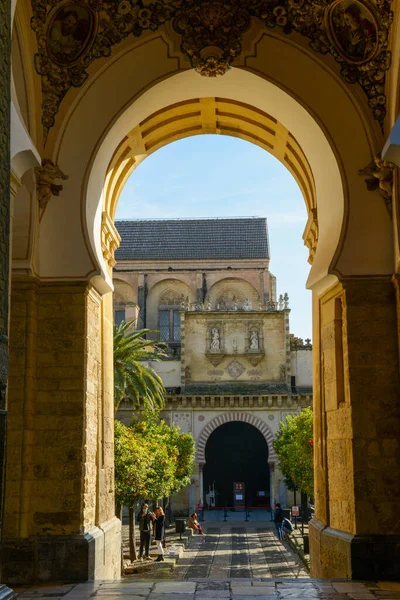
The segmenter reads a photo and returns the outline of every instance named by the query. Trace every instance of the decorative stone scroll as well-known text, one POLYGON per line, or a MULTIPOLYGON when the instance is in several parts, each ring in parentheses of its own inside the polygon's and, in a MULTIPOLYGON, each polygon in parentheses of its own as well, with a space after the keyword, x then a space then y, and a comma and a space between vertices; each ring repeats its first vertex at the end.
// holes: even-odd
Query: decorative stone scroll
POLYGON ((35 67, 42 80, 42 120, 45 138, 53 125, 61 102, 70 88, 82 86, 88 77, 88 67, 95 59, 110 56, 112 47, 131 35, 138 38, 146 31, 155 31, 169 22, 182 39, 181 49, 201 75, 212 77, 225 74, 242 51, 241 38, 255 16, 268 28, 280 27, 284 34, 298 33, 308 38, 313 51, 325 54, 330 53, 339 64, 342 77, 350 84, 358 83, 364 91, 374 116, 382 126, 386 111, 385 80, 391 57, 388 47, 388 36, 393 17, 390 0, 363 1, 355 0, 278 0, 269 3, 264 0, 226 0, 176 0, 172 1, 126 0, 111 2, 104 0, 31 0, 33 13, 31 25, 37 36, 38 51, 35 56, 35 67))

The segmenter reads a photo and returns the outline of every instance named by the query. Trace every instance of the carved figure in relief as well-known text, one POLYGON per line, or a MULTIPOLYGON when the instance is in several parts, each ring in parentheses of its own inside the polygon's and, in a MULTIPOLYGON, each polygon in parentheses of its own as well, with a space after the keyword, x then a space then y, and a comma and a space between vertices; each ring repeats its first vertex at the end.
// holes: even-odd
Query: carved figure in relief
POLYGON ((285 380, 286 378, 286 366, 282 364, 280 366, 280 376, 282 380, 285 380))
POLYGON ((243 306, 243 310, 247 311, 251 311, 252 309, 252 304, 248 298, 246 298, 244 303, 243 306))
POLYGON ((53 183, 55 179, 60 179, 65 180, 69 177, 63 173, 60 168, 49 159, 43 158, 41 167, 35 168, 36 176, 36 180, 37 194, 39 206, 43 213, 52 195, 58 196, 63 189, 63 185, 58 185, 53 183))
POLYGON ((359 174, 367 176, 365 182, 369 191, 377 190, 384 199, 390 214, 391 212, 392 194, 393 178, 393 174, 395 166, 393 163, 384 160, 379 156, 375 156, 374 161, 369 164, 368 166, 363 169, 359 170, 359 174))
POLYGON ((252 330, 250 337, 250 349, 253 350, 258 350, 259 348, 259 339, 257 330, 252 330))
POLYGON ((213 328, 211 332, 211 342, 210 346, 211 350, 219 350, 220 348, 220 333, 218 328, 213 328))

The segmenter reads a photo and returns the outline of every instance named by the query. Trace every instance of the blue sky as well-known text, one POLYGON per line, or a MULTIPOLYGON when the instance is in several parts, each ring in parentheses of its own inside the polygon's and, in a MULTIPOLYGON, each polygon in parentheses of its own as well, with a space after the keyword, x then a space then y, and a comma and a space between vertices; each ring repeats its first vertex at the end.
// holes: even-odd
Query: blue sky
POLYGON ((237 138, 215 135, 200 135, 169 144, 152 154, 139 165, 129 179, 120 197, 116 215, 116 219, 143 218, 219 217, 259 216, 267 217, 271 252, 270 270, 277 276, 277 293, 289 293, 291 311, 290 320, 292 333, 303 338, 311 337, 311 292, 304 288, 309 269, 307 261, 308 253, 303 243, 302 236, 307 217, 304 201, 296 182, 286 168, 268 152, 250 143, 237 138))

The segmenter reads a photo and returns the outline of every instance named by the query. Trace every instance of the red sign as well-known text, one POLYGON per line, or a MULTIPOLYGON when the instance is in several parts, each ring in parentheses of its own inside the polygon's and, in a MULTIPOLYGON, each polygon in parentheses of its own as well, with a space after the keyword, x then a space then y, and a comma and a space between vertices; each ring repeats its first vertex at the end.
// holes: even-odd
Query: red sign
POLYGON ((292 506, 291 513, 294 518, 295 515, 295 517, 299 516, 299 507, 297 506, 292 506))

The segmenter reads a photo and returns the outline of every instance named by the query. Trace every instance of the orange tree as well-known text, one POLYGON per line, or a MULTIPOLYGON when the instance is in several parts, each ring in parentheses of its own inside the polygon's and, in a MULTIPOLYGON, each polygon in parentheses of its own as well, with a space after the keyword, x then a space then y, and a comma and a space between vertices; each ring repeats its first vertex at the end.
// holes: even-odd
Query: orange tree
POLYGON ((288 487, 297 489, 311 497, 313 496, 314 490, 313 455, 313 414, 311 408, 306 408, 298 415, 286 415, 285 420, 280 422, 278 434, 274 443, 274 448, 278 457, 280 468, 285 478, 286 482, 290 484, 288 487))
POLYGON ((182 433, 178 427, 174 425, 170 427, 160 419, 157 411, 149 410, 143 412, 140 419, 135 416, 130 425, 126 426, 117 421, 115 425, 115 478, 116 500, 117 506, 129 506, 130 537, 130 550, 131 560, 136 559, 136 550, 134 530, 134 507, 142 500, 153 501, 167 497, 176 492, 189 483, 193 468, 195 445, 192 435, 182 433))

